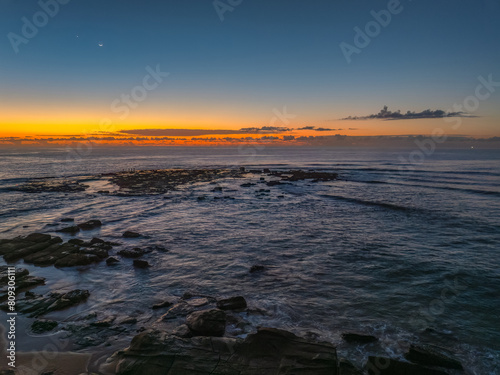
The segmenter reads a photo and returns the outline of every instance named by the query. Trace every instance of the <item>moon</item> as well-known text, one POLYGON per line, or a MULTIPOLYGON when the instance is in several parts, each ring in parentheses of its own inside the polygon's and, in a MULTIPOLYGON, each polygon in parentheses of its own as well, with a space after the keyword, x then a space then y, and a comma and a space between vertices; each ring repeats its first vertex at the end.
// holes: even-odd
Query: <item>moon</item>
POLYGON ((103 47, 104 44, 102 43, 98 43, 98 44, 99 47, 103 47))

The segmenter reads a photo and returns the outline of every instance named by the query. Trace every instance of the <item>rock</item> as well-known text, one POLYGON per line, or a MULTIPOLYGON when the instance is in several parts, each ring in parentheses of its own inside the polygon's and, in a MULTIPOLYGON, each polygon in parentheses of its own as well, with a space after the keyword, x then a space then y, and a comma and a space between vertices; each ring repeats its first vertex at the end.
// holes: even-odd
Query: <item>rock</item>
POLYGON ((125 319, 118 324, 123 325, 130 325, 135 324, 137 323, 137 319, 135 318, 127 318, 125 319))
POLYGON ((172 333, 175 336, 183 338, 189 338, 193 337, 193 334, 189 328, 186 324, 183 324, 173 330, 172 333))
POLYGON ((103 259, 107 258, 109 256, 107 247, 106 249, 105 249, 98 247, 91 247, 84 250, 81 250, 80 253, 84 254, 88 254, 97 256, 98 258, 103 259))
POLYGON ((125 238, 136 238, 141 237, 141 234, 140 234, 136 232, 131 231, 127 231, 121 235, 125 238))
POLYGON ((137 260, 137 259, 133 261, 133 265, 134 267, 144 269, 150 267, 149 263, 147 261, 141 260, 137 260))
POLYGON ((102 222, 99 220, 91 220, 77 225, 80 229, 85 230, 90 230, 98 228, 102 226, 102 222))
POLYGON ((344 333, 343 332, 342 337, 346 342, 351 343, 365 344, 375 342, 379 341, 377 340, 379 339, 371 335, 366 335, 359 333, 351 332, 347 332, 349 333, 344 333))
POLYGON ((51 240, 52 237, 48 234, 33 233, 24 238, 27 241, 38 243, 42 242, 46 242, 50 240, 51 240))
POLYGON ((74 218, 63 218, 59 221, 64 222, 74 222, 74 218))
POLYGON ((120 262, 117 258, 113 257, 108 257, 110 258, 106 259, 106 263, 108 266, 113 265, 119 262, 120 262))
POLYGON ((106 242, 104 240, 94 237, 90 242, 91 245, 98 244, 105 244, 106 242))
POLYGON ((363 375, 363 371, 355 367, 352 363, 345 359, 342 358, 338 360, 339 375, 363 375))
POLYGON ((246 300, 241 296, 236 296, 238 297, 233 297, 226 299, 219 300, 217 303, 217 308, 221 309, 222 310, 236 310, 245 309, 247 306, 246 300))
POLYGON ((186 319, 186 323, 189 328, 193 333, 194 335, 201 336, 214 336, 218 337, 223 336, 225 332, 226 322, 226 315, 223 311, 215 309, 209 309, 211 310, 206 310, 194 312, 188 315, 186 319))
POLYGON ((56 327, 59 325, 56 321, 44 320, 37 320, 32 323, 31 328, 31 329, 34 333, 39 334, 51 331, 56 327))
POLYGON ((420 345, 422 346, 411 345, 409 352, 405 356, 405 358, 412 362, 428 366, 437 366, 452 369, 457 369, 462 370, 463 368, 462 364, 456 359, 451 357, 450 353, 445 353, 445 350, 440 348, 428 345, 420 345))
MULTIPOLYGON (((83 302, 88 298, 90 294, 88 290, 81 290, 77 289, 66 293, 50 293, 45 296, 34 296, 36 297, 17 301, 16 307, 16 311, 26 314, 30 317, 38 317, 47 313, 60 310, 77 305, 83 302)), ((2 305, 2 309, 6 309, 6 305, 2 305)))
POLYGON ((139 248, 135 248, 131 249, 125 249, 118 252, 117 254, 123 257, 128 258, 138 258, 145 254, 145 251, 139 248))
POLYGON ((115 319, 115 317, 110 317, 108 318, 94 322, 93 321, 90 325, 92 326, 99 327, 110 327, 114 321, 115 319))
POLYGON ((265 270, 265 266, 261 265, 254 265, 250 268, 249 272, 252 273, 263 271, 265 270))
POLYGON ((223 337, 203 337, 183 338, 170 334, 157 331, 146 331, 135 336, 127 349, 117 352, 111 357, 110 362, 116 364, 116 375, 176 375, 187 374, 263 375, 272 374, 329 375, 338 375, 336 350, 334 346, 328 343, 322 343, 307 341, 288 332, 276 329, 262 328, 257 333, 249 335, 245 340, 223 337))
POLYGON ((72 239, 68 240, 68 242, 69 244, 73 244, 78 246, 82 246, 85 242, 84 240, 80 239, 72 239))
POLYGON ((447 375, 447 373, 439 370, 427 368, 420 365, 404 362, 398 360, 382 357, 378 357, 370 356, 364 368, 368 371, 368 375, 439 375, 447 375))
POLYGON ((59 267, 69 267, 89 265, 90 264, 98 261, 102 258, 92 254, 83 254, 73 253, 75 254, 70 254, 58 260, 54 264, 54 266, 59 267))
POLYGON ((81 229, 77 226, 69 226, 71 227, 66 227, 55 231, 63 233, 75 234, 79 232, 80 230, 81 229))
POLYGON ((245 184, 241 184, 240 187, 245 187, 243 188, 251 187, 257 185, 254 183, 243 183, 245 184))
POLYGON ((156 304, 152 306, 152 309, 158 309, 172 306, 173 304, 173 302, 169 301, 163 301, 163 302, 156 304))

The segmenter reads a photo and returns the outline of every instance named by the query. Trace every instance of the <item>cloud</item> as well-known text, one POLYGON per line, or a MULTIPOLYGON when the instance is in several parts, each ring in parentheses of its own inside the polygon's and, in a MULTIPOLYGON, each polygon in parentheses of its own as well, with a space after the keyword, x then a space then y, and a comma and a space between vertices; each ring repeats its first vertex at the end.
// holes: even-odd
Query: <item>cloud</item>
POLYGON ((162 136, 179 137, 195 137, 213 135, 224 135, 247 134, 277 133, 290 132, 292 129, 284 127, 263 126, 265 127, 256 127, 242 128, 238 130, 230 129, 142 129, 122 130, 118 132, 122 135, 136 135, 154 137, 162 136))
POLYGON ((372 119, 393 120, 421 119, 437 118, 454 117, 477 117, 468 114, 464 112, 448 112, 441 110, 433 110, 427 109, 421 112, 408 111, 403 115, 400 110, 393 112, 389 110, 387 106, 385 106, 379 113, 365 116, 350 116, 340 120, 368 120, 372 119))
POLYGON ((295 129, 298 130, 311 130, 320 132, 325 131, 335 131, 339 129, 325 128, 321 127, 317 128, 314 126, 306 126, 304 127, 295 129))
POLYGON ((242 133, 279 133, 288 132, 294 129, 292 129, 285 127, 281 127, 265 126, 260 128, 256 127, 244 128, 240 129, 241 134, 242 133))

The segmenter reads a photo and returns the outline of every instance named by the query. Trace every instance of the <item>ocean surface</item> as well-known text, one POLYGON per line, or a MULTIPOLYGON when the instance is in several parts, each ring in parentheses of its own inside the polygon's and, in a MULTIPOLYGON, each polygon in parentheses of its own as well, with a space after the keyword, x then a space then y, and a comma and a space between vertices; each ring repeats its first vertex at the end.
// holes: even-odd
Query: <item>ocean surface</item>
MULTIPOLYGON (((401 357, 411 343, 430 343, 446 347, 457 354, 470 374, 500 374, 500 150, 440 150, 414 164, 408 162, 411 150, 388 151, 360 149, 304 148, 278 148, 245 146, 230 148, 126 147, 85 150, 0 148, 0 238, 10 238, 35 232, 53 233, 62 218, 72 217, 79 221, 99 218, 104 224, 100 230, 78 233, 77 238, 98 237, 131 245, 162 245, 169 252, 153 252, 144 257, 154 266, 146 272, 137 272, 126 259, 112 269, 103 263, 82 269, 61 270, 28 266, 33 275, 47 276, 47 285, 34 291, 83 288, 92 291, 84 310, 137 316, 145 325, 154 319, 149 306, 167 296, 181 296, 186 290, 218 297, 244 295, 251 308, 263 312, 248 317, 253 325, 279 327, 335 343, 340 353, 361 365, 369 353, 401 357), (96 194, 107 187, 103 181, 89 179, 87 192, 30 194, 9 190, 31 178, 84 176, 135 169, 239 167, 276 169, 311 169, 339 172, 339 180, 315 183, 304 181, 264 188, 272 190, 266 194, 255 194, 257 189, 240 187, 242 180, 230 179, 216 182, 223 192, 213 192, 214 185, 209 183, 183 187, 164 196, 121 197, 96 194), (351 329, 380 336, 380 343, 364 349, 343 343, 340 334, 351 329), (126 230, 133 230, 146 235, 143 239, 123 240, 120 235, 126 230), (265 272, 249 274, 249 268, 256 264, 266 266, 265 272), (230 196, 235 199, 212 199, 217 196, 230 196)), ((258 183, 261 176, 249 177, 258 183)))

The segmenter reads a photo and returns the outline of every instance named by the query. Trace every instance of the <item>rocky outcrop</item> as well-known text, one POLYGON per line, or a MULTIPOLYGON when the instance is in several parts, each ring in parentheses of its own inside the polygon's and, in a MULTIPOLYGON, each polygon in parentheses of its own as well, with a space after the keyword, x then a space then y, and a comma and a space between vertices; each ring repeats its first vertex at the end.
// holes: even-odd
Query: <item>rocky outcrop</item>
MULTIPOLYGON (((41 277, 30 276, 28 270, 23 268, 17 268, 15 272, 15 280, 16 288, 15 292, 17 294, 28 289, 34 288, 34 287, 45 284, 45 278, 41 277)), ((0 282, 1 286, 0 291, 0 302, 4 302, 8 297, 8 287, 7 282, 9 281, 7 267, 0 267, 0 282)))
POLYGON ((102 226, 102 222, 99 220, 91 220, 86 222, 78 224, 77 226, 82 230, 90 230, 98 228, 102 226))
POLYGON ((13 262, 22 259, 27 263, 39 266, 55 265, 57 267, 67 267, 88 265, 97 262, 108 257, 108 250, 112 248, 110 243, 86 243, 82 240, 71 240, 64 244, 60 237, 53 237, 47 234, 34 233, 24 237, 19 237, 12 239, 8 239, 0 241, 0 255, 3 255, 6 262, 13 262))
POLYGON ((35 334, 40 334, 51 331, 59 325, 56 321, 46 320, 37 320, 32 323, 31 328, 32 332, 37 333, 35 334))
POLYGON ((245 340, 222 337, 204 337, 182 338, 169 334, 156 331, 146 331, 134 337, 129 348, 114 354, 108 362, 114 365, 117 375, 160 375, 199 374, 254 375, 277 374, 326 375, 338 375, 336 349, 331 344, 308 341, 288 332, 276 329, 262 328, 257 333, 249 335, 245 340))
MULTIPOLYGON (((66 293, 50 293, 45 296, 31 296, 17 301, 16 307, 16 311, 21 313, 28 314, 29 317, 38 317, 53 311, 61 310, 70 307, 75 306, 87 300, 90 294, 88 290, 81 290, 77 289, 66 293)), ((7 309, 7 305, 2 305, 3 310, 7 309)))
POLYGON ((136 232, 131 231, 128 231, 124 232, 122 236, 125 238, 136 238, 141 237, 141 234, 140 234, 136 232))

